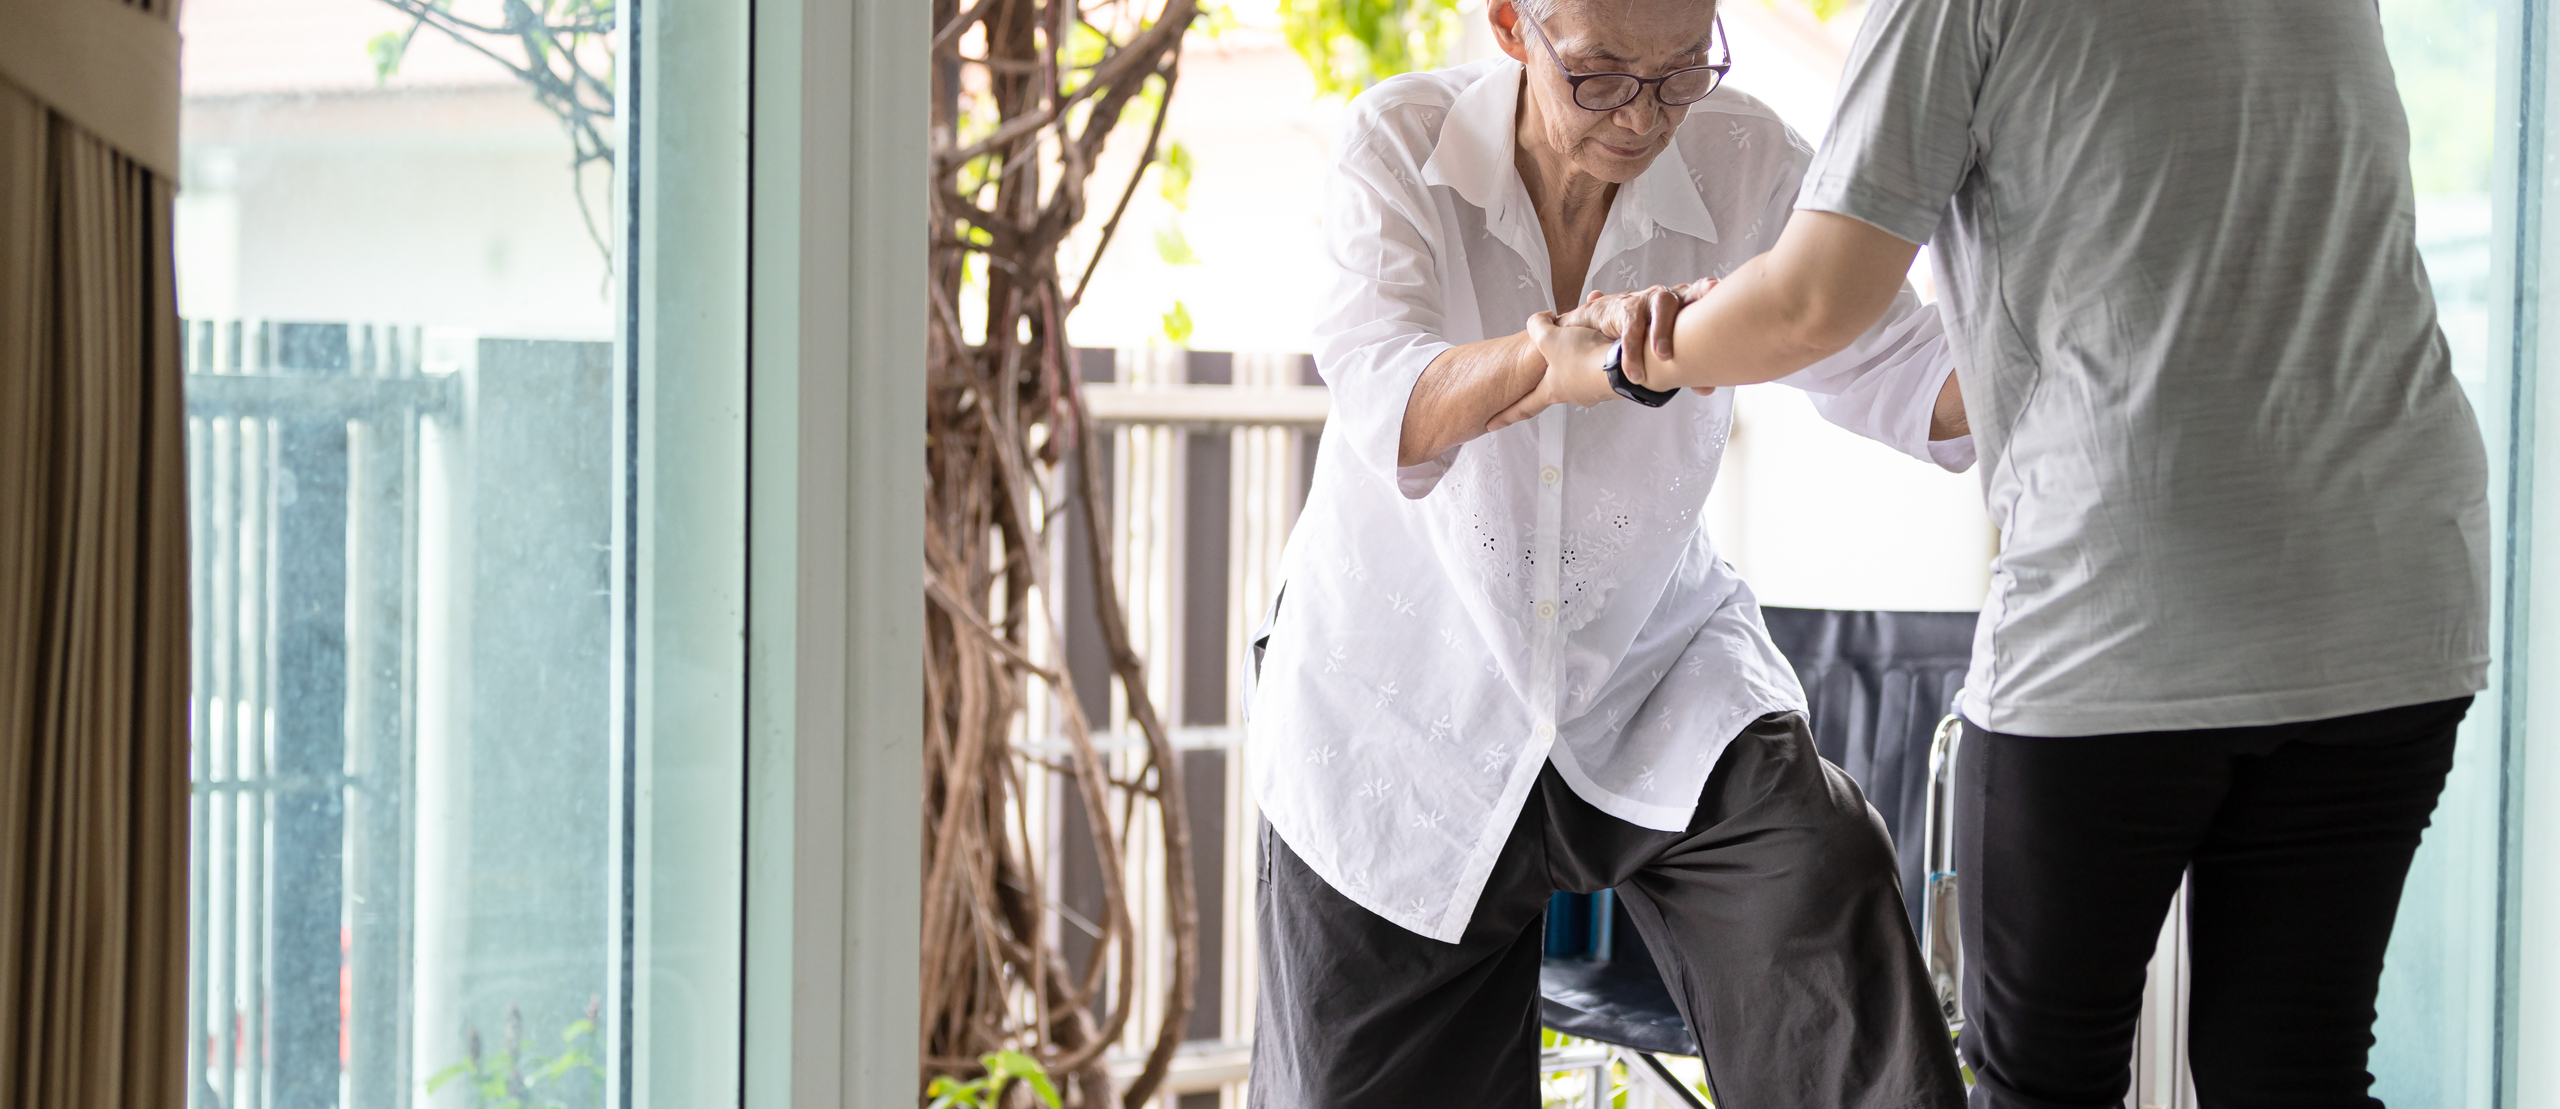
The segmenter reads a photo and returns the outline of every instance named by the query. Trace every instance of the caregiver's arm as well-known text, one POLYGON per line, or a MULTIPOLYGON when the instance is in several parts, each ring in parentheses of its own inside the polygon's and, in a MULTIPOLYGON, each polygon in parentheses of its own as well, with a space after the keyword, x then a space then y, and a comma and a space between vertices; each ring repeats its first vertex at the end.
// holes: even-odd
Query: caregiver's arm
MULTIPOLYGON (((1772 249, 1737 268, 1708 293, 1682 308, 1674 329, 1674 357, 1643 366, 1641 383, 1654 389, 1751 384, 1786 376, 1848 347, 1881 317, 1894 299, 1918 249, 1916 245, 1857 219, 1829 212, 1797 210, 1772 249)), ((1625 366, 1630 379, 1638 378, 1634 358, 1625 366)))
POLYGON ((1488 421, 1538 387, 1548 365, 1530 335, 1525 332, 1449 348, 1437 355, 1416 382, 1405 406, 1398 452, 1398 466, 1417 466, 1487 432, 1488 421))

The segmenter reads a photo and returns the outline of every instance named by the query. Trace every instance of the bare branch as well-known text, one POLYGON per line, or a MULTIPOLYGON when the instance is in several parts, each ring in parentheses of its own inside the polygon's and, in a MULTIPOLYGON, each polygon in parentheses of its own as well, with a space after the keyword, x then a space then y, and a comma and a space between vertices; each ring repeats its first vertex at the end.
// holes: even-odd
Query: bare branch
POLYGON ((1078 305, 1097 271, 1102 259, 1147 171, 1156 160, 1160 139, 1169 108, 1176 78, 1176 69, 1169 65, 1163 72, 1164 88, 1140 159, 1110 216, 1104 224, 1085 269, 1066 303, 1070 311, 1078 305))
MULTIPOLYGON (((1129 726, 1148 737, 1143 750, 1102 756, 1095 746, 1049 605, 1056 520, 1081 523, 1085 544, 1105 544, 1095 428, 1081 404, 1063 330, 1073 301, 1061 286, 1059 251, 1083 219, 1096 158, 1133 100, 1159 82, 1169 98, 1193 0, 1020 0, 934 0, 936 99, 931 124, 927 599, 928 830, 923 1072, 968 1073, 976 1055, 1004 1046, 1031 1050, 1053 1072, 1075 1109, 1141 1105, 1158 1093, 1191 1008, 1200 941, 1179 759, 1149 694, 1107 552, 1093 561, 1095 598, 1129 726), (1024 821, 1034 766, 1053 771, 1083 814, 1084 828, 1060 830, 1092 844, 1103 882, 1101 913, 1078 920, 1040 891, 1037 831, 1024 821), (1026 706, 1045 701, 1072 755, 1037 759, 1015 745, 1026 706), (1171 959, 1142 967, 1134 904, 1166 905, 1171 959), (1147 1063, 1126 1090, 1114 1090, 1100 1053, 1127 1037, 1143 1045, 1147 1063), (1128 837, 1148 834, 1166 849, 1141 872, 1127 852, 1128 837), (1063 932, 1091 936, 1090 956, 1071 968, 1056 945, 1063 932), (974 346, 961 327, 963 299, 986 328, 974 346), (973 26, 985 28, 985 49, 957 50, 973 26), (1142 1008, 1153 1025, 1131 1038, 1122 1035, 1142 1008)), ((1126 182, 1096 248, 1107 248, 1138 184, 1126 182)), ((1155 104, 1140 173, 1163 139, 1166 104, 1155 104)), ((1089 260, 1077 294, 1093 279, 1089 260)))
POLYGON ((940 53, 965 33, 966 28, 981 21, 995 8, 997 0, 979 0, 964 13, 953 20, 938 32, 930 47, 933 52, 940 53))
POLYGON ((412 20, 399 48, 403 55, 420 28, 432 27, 448 39, 498 66, 532 92, 536 102, 561 120, 572 141, 571 186, 589 237, 607 263, 605 280, 610 283, 612 249, 585 195, 583 169, 597 160, 611 165, 616 155, 611 135, 615 92, 610 80, 590 71, 583 46, 591 39, 601 42, 616 26, 612 18, 598 19, 572 6, 551 23, 522 0, 505 0, 506 23, 493 25, 467 18, 432 0, 377 0, 412 20), (512 42, 525 54, 522 63, 501 53, 495 42, 512 42))

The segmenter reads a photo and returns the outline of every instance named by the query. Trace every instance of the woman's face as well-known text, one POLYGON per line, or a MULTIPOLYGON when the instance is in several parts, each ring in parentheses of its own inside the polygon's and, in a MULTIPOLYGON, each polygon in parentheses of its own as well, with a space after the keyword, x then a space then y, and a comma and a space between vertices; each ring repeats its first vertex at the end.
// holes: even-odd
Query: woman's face
POLYGON ((1565 0, 1537 25, 1553 48, 1552 57, 1523 12, 1506 0, 1498 0, 1491 13, 1498 43, 1526 68, 1526 94, 1535 110, 1520 138, 1523 143, 1543 143, 1545 156, 1562 158, 1575 170, 1608 183, 1623 184, 1641 175, 1668 145, 1688 106, 1663 106, 1653 85, 1645 88, 1628 105, 1598 113, 1579 106, 1558 63, 1575 74, 1618 72, 1653 79, 1679 68, 1707 64, 1715 10, 1712 0, 1565 0))

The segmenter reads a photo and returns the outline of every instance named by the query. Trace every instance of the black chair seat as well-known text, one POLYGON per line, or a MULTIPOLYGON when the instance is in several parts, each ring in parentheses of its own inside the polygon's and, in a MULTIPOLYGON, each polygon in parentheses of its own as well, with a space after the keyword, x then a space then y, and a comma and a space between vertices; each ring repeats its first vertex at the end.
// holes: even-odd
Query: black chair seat
MULTIPOLYGON (((1564 958, 1544 960, 1540 969, 1541 1021, 1548 1029, 1571 1036, 1620 1045, 1654 1053, 1693 1056, 1700 1051, 1657 970, 1649 959, 1634 963, 1621 959, 1564 958)), ((1636 942, 1631 931, 1622 942, 1636 942)))
POLYGON ((1762 611, 1774 644, 1790 660, 1808 700, 1808 717, 1820 755, 1846 770, 1878 812, 1896 845, 1908 918, 1917 936, 1924 888, 1925 801, 1931 740, 1967 673, 1977 616, 1970 612, 1883 612, 1767 608, 1762 611))
MULTIPOLYGON (((1768 608, 1763 611, 1774 642, 1795 667, 1809 702, 1809 720, 1820 752, 1855 778, 1893 835, 1902 867, 1903 891, 1916 934, 1924 884, 1919 873, 1925 825, 1924 796, 1930 739, 1965 674, 1975 620, 1973 613, 1853 612, 1768 608)), ((1550 904, 1546 950, 1540 973, 1542 1024, 1559 1033, 1661 1054, 1696 1055, 1699 1049, 1623 907, 1590 895, 1558 894, 1550 904)))

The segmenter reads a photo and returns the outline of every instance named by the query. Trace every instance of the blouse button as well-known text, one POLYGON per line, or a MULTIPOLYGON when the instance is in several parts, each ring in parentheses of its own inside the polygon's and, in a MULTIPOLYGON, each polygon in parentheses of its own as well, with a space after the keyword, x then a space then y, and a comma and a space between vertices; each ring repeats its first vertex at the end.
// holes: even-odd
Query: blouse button
POLYGON ((1548 486, 1556 486, 1560 480, 1560 470, 1554 466, 1546 466, 1541 469, 1539 477, 1542 484, 1548 486))
POLYGON ((1542 722, 1537 725, 1535 730, 1536 738, 1542 742, 1552 742, 1556 735, 1554 724, 1547 722, 1542 722))
POLYGON ((1535 611, 1540 620, 1551 620, 1555 617, 1557 609, 1555 602, 1548 600, 1542 600, 1536 603, 1535 611))

